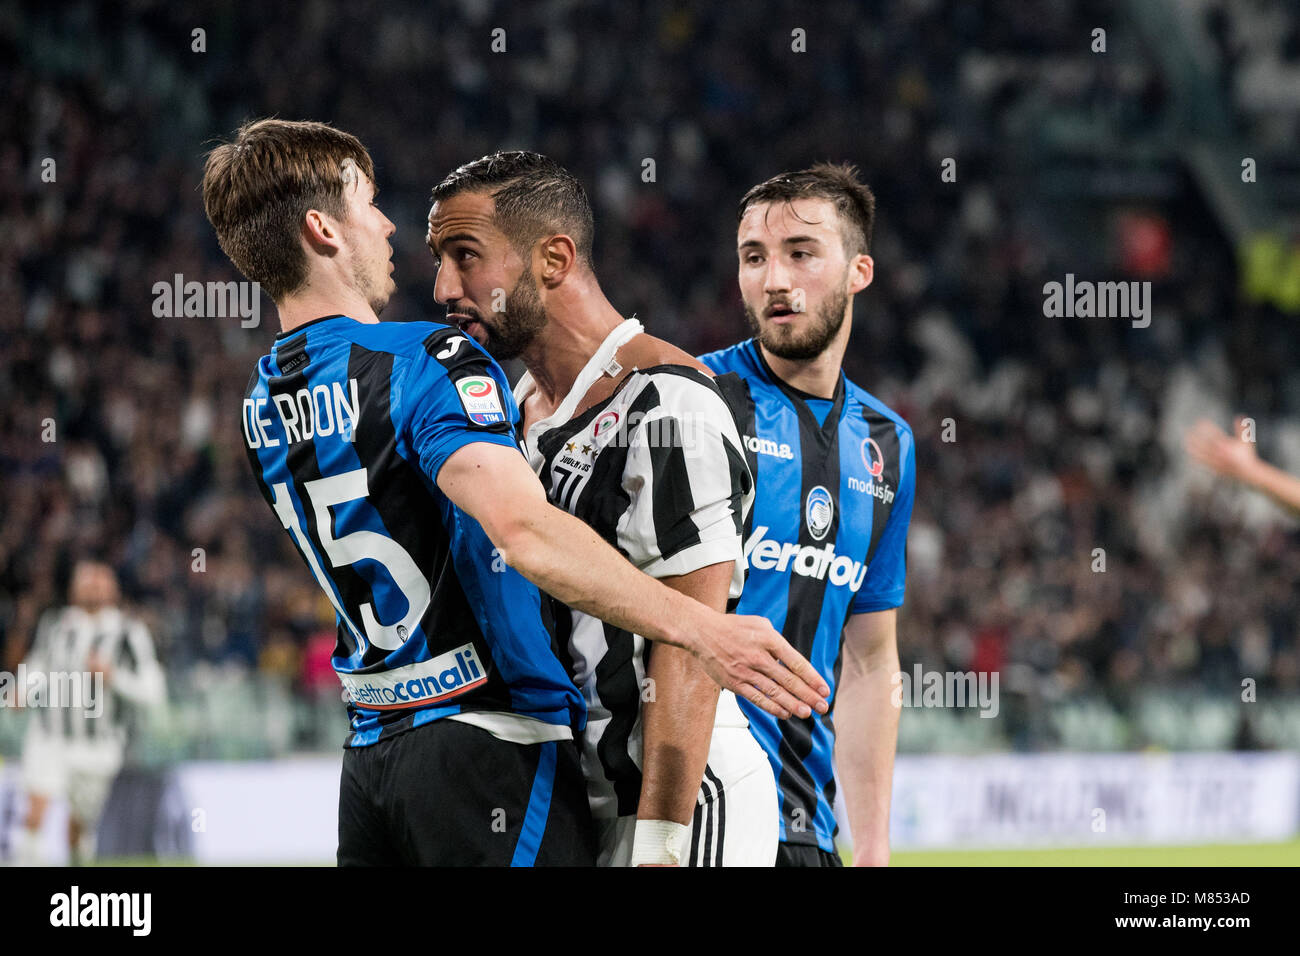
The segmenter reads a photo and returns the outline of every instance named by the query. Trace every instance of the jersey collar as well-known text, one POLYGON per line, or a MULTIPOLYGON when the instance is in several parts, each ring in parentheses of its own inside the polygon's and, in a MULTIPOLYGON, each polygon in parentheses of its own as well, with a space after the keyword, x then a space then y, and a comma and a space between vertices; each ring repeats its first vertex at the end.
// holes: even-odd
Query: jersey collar
MULTIPOLYGON (((577 376, 570 390, 551 415, 532 424, 524 435, 525 447, 535 447, 534 435, 548 430, 571 419, 577 406, 596 381, 602 376, 617 350, 629 340, 643 331, 642 323, 635 318, 629 318, 613 328, 577 376)), ((524 372, 515 387, 514 396, 522 411, 523 400, 533 387, 533 380, 530 373, 524 372)))
POLYGON ((334 314, 317 318, 301 324, 289 331, 277 333, 275 340, 275 345, 279 345, 282 342, 297 335, 305 329, 330 320, 351 317, 341 314, 334 314))
MULTIPOLYGON (((790 385, 777 375, 768 363, 756 338, 750 340, 750 345, 756 361, 769 381, 789 397, 796 406, 807 401, 826 401, 826 398, 805 392, 790 385)), ((842 405, 845 389, 845 378, 842 367, 837 378, 835 388, 830 400, 837 417, 839 409, 842 405)))

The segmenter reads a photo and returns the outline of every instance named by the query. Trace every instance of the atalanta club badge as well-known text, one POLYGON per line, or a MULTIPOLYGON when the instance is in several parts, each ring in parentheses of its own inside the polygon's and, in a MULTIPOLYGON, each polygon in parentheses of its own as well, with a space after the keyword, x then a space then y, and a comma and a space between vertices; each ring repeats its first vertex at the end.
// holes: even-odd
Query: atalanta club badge
POLYGON ((819 485, 810 490, 806 501, 805 516, 809 532, 814 540, 821 541, 826 535, 831 525, 834 513, 834 505, 833 498, 825 487, 819 485))

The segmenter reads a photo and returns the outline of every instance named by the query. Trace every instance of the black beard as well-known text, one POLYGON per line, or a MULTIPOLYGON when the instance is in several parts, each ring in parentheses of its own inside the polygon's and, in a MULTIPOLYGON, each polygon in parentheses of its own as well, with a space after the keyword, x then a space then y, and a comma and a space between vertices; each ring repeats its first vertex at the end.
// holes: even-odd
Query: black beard
POLYGON ((456 307, 454 310, 480 322, 487 340, 482 346, 498 362, 517 358, 524 352, 547 323, 547 317, 541 303, 536 284, 530 272, 525 271, 506 298, 503 311, 496 313, 491 324, 472 306, 456 307))
POLYGON ((842 291, 831 296, 818 311, 812 323, 799 335, 787 335, 787 328, 769 323, 765 329, 754 311, 746 304, 745 313, 755 337, 766 350, 772 354, 787 360, 804 361, 818 357, 828 348, 840 331, 845 320, 848 304, 848 294, 842 291))

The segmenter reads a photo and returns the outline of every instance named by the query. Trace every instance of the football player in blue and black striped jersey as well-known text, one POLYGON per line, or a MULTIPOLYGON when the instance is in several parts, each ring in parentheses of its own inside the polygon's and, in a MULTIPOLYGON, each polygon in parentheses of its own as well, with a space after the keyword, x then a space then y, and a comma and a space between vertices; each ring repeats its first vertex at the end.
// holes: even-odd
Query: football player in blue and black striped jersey
POLYGON ((266 501, 337 612, 338 640, 332 661, 350 701, 351 733, 346 745, 339 803, 340 864, 581 864, 593 862, 593 835, 573 736, 585 723, 585 705, 559 659, 536 586, 610 621, 697 653, 709 674, 776 713, 808 712, 823 683, 762 619, 725 616, 640 574, 580 521, 551 506, 514 440, 518 411, 501 368, 464 331, 433 323, 379 323, 378 316, 394 290, 389 239, 396 227, 376 207, 373 163, 358 139, 323 124, 264 120, 248 124, 208 157, 203 186, 205 208, 223 249, 243 274, 267 290, 278 310, 282 331, 249 380, 243 407, 243 433, 252 470, 266 501))
POLYGON ((831 684, 832 711, 803 718, 777 719, 741 702, 778 779, 782 833, 777 865, 836 866, 834 801, 836 770, 843 788, 856 865, 888 863, 888 816, 899 712, 890 699, 897 670, 896 615, 904 597, 905 543, 915 487, 913 431, 899 415, 841 373, 850 334, 853 297, 872 283, 873 261, 869 253, 875 199, 851 167, 820 164, 807 170, 784 174, 752 188, 740 203, 738 235, 739 285, 754 338, 701 359, 717 373, 738 372, 750 391, 739 425, 756 486, 755 503, 744 528, 749 571, 737 611, 767 616, 831 684))

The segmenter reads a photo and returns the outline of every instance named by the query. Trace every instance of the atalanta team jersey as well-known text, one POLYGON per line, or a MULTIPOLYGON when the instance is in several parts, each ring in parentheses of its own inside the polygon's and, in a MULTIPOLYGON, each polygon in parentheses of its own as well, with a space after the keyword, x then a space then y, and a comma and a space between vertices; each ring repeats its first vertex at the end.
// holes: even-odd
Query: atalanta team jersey
POLYGON ((474 441, 519 449, 513 434, 519 415, 503 371, 473 340, 453 327, 427 322, 366 324, 345 316, 329 316, 280 334, 250 379, 243 405, 243 436, 259 488, 337 612, 338 638, 331 661, 348 696, 351 732, 345 745, 354 748, 444 717, 476 724, 504 739, 525 743, 570 737, 586 723, 584 703, 560 661, 537 588, 502 561, 480 524, 448 500, 435 483, 439 469, 456 450, 474 441))
POLYGON ((840 675, 842 632, 850 615, 896 608, 904 601, 905 541, 914 496, 915 460, 912 430, 900 416, 841 375, 829 404, 790 387, 774 375, 754 340, 700 357, 715 373, 735 372, 747 383, 749 395, 738 422, 755 484, 755 503, 745 523, 745 551, 750 569, 736 613, 763 615, 810 661, 830 686, 830 712, 804 719, 780 720, 740 699, 752 731, 767 754, 778 779, 782 841, 834 850, 834 699, 840 675), (821 422, 814 407, 830 404, 821 422))

